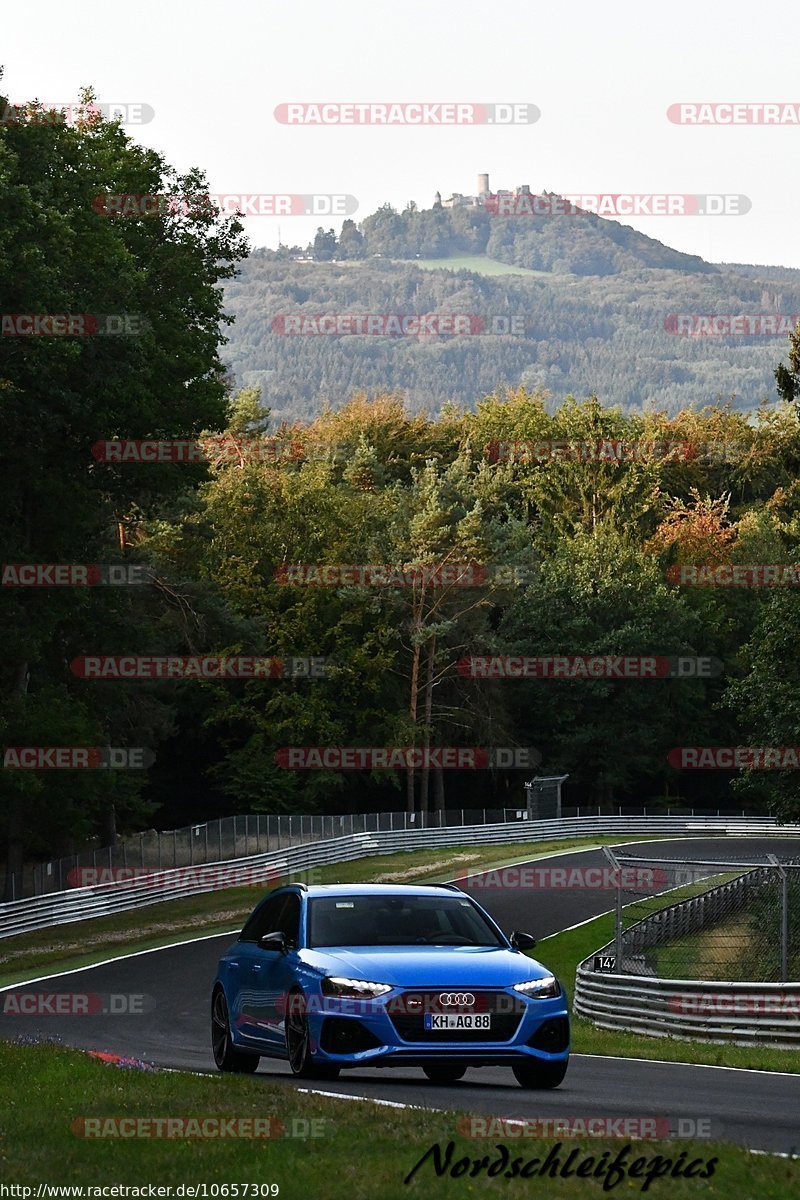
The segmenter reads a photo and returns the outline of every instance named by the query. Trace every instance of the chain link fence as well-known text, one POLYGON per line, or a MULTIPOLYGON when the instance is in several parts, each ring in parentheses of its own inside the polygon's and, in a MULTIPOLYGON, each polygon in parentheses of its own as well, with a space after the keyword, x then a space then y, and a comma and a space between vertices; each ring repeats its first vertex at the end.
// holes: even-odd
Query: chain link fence
POLYGON ((605 851, 616 873, 614 941, 596 955, 596 970, 663 979, 769 982, 800 981, 800 858, 780 860, 774 855, 754 856, 752 862, 646 859, 605 851))
POLYGON ((426 821, 421 814, 394 812, 336 815, 281 814, 244 815, 214 820, 170 831, 147 831, 109 847, 93 849, 36 866, 33 871, 33 895, 61 891, 68 887, 108 882, 126 871, 157 870, 225 861, 359 833, 390 832, 430 827, 488 824, 527 818, 527 814, 517 809, 459 809, 429 814, 426 821))
MULTIPOLYGON (((171 831, 147 831, 119 841, 115 846, 93 848, 27 868, 23 879, 14 880, 8 898, 14 900, 29 895, 44 895, 75 886, 110 881, 114 872, 141 869, 157 870, 225 861, 357 833, 371 833, 520 821, 542 814, 533 814, 521 806, 510 808, 452 809, 431 812, 427 815, 392 812, 337 815, 281 814, 242 815, 202 822, 171 831)), ((696 809, 677 805, 662 807, 607 805, 564 806, 557 814, 559 818, 602 816, 696 816, 696 809)), ((740 810, 698 810, 697 815, 713 818, 745 816, 740 810)))

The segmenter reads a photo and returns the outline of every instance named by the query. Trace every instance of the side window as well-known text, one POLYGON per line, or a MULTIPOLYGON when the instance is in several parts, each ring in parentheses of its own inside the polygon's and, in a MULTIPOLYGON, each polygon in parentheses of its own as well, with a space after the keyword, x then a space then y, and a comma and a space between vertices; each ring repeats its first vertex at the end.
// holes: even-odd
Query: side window
POLYGON ((289 893, 285 898, 285 903, 279 915, 276 928, 285 934, 287 941, 294 946, 298 945, 301 906, 299 897, 293 893, 289 893))
POLYGON ((270 899, 261 905, 251 916, 246 923, 240 935, 239 941, 254 942, 265 933, 274 931, 280 927, 278 923, 281 912, 285 905, 287 895, 283 894, 270 899))

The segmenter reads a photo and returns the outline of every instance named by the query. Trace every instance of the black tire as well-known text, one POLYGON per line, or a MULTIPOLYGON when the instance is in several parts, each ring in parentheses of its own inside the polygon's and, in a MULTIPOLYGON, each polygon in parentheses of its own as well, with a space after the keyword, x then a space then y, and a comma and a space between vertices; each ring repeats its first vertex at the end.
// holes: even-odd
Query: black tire
POLYGON ((334 1080, 339 1077, 340 1067, 315 1063, 311 1054, 309 1028, 302 992, 295 991, 290 994, 285 1017, 285 1035, 287 1055, 290 1067, 294 1076, 299 1078, 323 1080, 334 1080))
POLYGON ((245 1073, 254 1073, 259 1065, 260 1055, 241 1052, 233 1046, 230 1030, 228 1008, 224 990, 219 987, 213 992, 211 1010, 211 1023, 212 1049, 216 1065, 220 1072, 245 1073))
POLYGON ((512 1068, 518 1083, 524 1088, 537 1089, 551 1089, 559 1086, 565 1077, 568 1065, 568 1060, 553 1063, 531 1060, 513 1064, 512 1068))
POLYGON ((432 1064, 423 1066, 423 1070, 428 1079, 433 1083, 438 1084, 450 1084, 458 1081, 463 1077, 466 1072, 466 1066, 458 1063, 451 1064, 432 1064))

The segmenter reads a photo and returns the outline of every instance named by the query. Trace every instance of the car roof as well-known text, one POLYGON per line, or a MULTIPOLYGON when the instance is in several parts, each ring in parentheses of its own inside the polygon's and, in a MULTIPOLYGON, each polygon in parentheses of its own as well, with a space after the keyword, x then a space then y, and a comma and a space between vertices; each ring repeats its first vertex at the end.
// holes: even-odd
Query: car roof
POLYGON ((352 884, 307 885, 305 892, 309 898, 329 896, 356 895, 401 895, 436 896, 441 897, 443 893, 454 895, 463 894, 458 888, 445 884, 434 885, 384 884, 356 883, 352 884))

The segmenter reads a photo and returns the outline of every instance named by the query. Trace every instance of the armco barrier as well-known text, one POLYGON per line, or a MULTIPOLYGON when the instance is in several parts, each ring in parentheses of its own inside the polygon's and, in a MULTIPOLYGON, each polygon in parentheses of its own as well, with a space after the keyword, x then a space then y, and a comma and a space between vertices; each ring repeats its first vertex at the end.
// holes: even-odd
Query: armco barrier
POLYGON ((573 1008, 575 1013, 601 1027, 658 1036, 743 1045, 763 1044, 796 1050, 800 1047, 800 983, 755 983, 662 979, 639 976, 594 972, 588 966, 588 959, 578 967, 573 1008))
MULTIPOLYGON (((748 889, 761 886, 776 874, 775 866, 748 868, 740 863, 744 871, 739 877, 651 914, 624 931, 624 948, 617 972, 595 971, 594 958, 618 953, 612 941, 586 958, 577 968, 573 1006, 574 1012, 601 1027, 658 1036, 747 1045, 762 1044, 793 1049, 800 1047, 800 983, 664 979, 642 973, 628 974, 644 950, 706 927, 746 903, 748 889)), ((621 854, 618 860, 621 864, 653 862, 621 854)), ((719 863, 722 870, 735 864, 719 863)), ((787 860, 796 866, 798 859, 787 860)))
POLYGON ((292 847, 287 850, 194 867, 165 870, 125 881, 111 882, 0 904, 0 938, 102 916, 217 889, 223 871, 227 887, 252 883, 255 871, 262 870, 267 883, 315 867, 353 860, 370 855, 437 847, 448 848, 483 844, 512 846, 517 843, 613 835, 619 837, 635 835, 710 836, 800 836, 800 826, 779 826, 774 818, 632 817, 596 816, 545 821, 516 821, 507 823, 356 834, 292 847))

